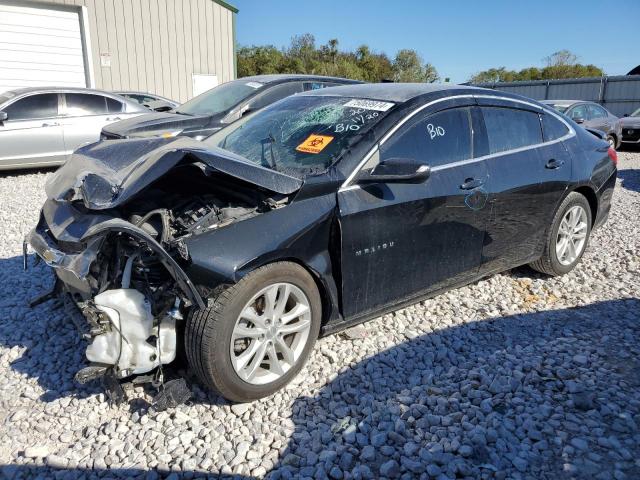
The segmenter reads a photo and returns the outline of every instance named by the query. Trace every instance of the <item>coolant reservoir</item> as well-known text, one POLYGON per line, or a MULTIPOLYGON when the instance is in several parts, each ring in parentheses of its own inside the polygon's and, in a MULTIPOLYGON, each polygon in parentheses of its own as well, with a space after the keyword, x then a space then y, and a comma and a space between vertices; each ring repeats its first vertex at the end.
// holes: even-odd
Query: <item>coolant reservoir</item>
POLYGON ((169 318, 162 321, 159 328, 153 326, 154 320, 149 302, 142 293, 134 289, 115 289, 105 291, 94 298, 95 306, 108 316, 112 324, 111 331, 96 336, 86 350, 86 356, 92 362, 110 365, 117 365, 119 370, 125 370, 129 373, 136 374, 148 372, 161 363, 168 363, 174 360, 176 347, 175 321, 169 318), (158 339, 159 348, 146 340, 155 335, 158 339))

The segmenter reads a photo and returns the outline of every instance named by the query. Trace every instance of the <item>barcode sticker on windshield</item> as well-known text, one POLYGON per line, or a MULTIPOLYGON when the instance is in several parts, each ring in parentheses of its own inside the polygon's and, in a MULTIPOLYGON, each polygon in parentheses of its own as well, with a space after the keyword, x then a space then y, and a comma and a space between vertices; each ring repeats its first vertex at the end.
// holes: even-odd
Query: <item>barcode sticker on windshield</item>
POLYGON ((259 88, 263 86, 263 84, 258 82, 246 82, 245 84, 250 87, 255 89, 259 88))
POLYGON ((385 112, 395 105, 393 104, 395 103, 379 101, 362 99, 354 99, 344 104, 345 107, 360 108, 370 110, 374 110, 378 111, 385 112))

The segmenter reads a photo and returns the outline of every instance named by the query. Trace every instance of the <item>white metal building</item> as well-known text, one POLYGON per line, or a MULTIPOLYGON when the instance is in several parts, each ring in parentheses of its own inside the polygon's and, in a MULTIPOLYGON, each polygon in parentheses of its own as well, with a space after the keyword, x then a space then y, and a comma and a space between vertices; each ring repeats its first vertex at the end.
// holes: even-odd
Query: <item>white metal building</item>
POLYGON ((13 88, 46 85, 92 87, 107 90, 136 90, 154 93, 182 102, 215 85, 235 78, 235 16, 238 10, 221 0, 0 0, 0 92, 13 88))

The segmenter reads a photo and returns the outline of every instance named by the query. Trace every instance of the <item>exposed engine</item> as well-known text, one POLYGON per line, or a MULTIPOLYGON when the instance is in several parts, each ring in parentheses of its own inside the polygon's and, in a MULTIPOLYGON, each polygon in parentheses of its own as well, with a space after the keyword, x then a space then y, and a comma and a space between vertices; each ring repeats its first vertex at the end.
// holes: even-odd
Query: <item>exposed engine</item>
MULTIPOLYGON (((148 372, 175 359, 179 323, 191 302, 177 285, 167 266, 167 262, 145 241, 127 234, 118 233, 107 235, 87 278, 92 291, 92 298, 80 300, 83 312, 91 324, 90 342, 85 355, 93 363, 92 370, 97 365, 112 369, 118 378, 148 372)), ((161 178, 121 208, 119 215, 154 239, 171 258, 183 268, 188 267, 189 254, 183 240, 187 237, 204 233, 259 214, 284 204, 288 199, 268 197, 262 192, 226 181, 218 183, 191 164, 175 170, 171 176, 161 178)))

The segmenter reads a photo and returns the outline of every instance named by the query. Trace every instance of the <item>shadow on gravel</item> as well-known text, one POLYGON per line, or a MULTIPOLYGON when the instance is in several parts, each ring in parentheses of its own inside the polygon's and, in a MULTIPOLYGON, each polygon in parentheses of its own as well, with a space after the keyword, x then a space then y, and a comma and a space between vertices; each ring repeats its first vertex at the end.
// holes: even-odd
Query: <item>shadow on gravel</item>
MULTIPOLYGON (((481 321, 475 321, 418 336, 406 329, 407 341, 357 363, 344 366, 336 377, 309 397, 298 397, 290 412, 295 429, 269 478, 369 478, 394 477, 483 478, 613 478, 615 468, 623 470, 628 478, 640 478, 640 467, 633 462, 640 457, 640 322, 640 299, 625 299, 569 309, 537 312, 481 321)), ((73 384, 73 374, 82 365, 84 345, 76 342, 74 328, 50 302, 31 310, 20 302, 42 290, 52 278, 41 268, 22 273, 19 257, 0 261, 3 284, 11 277, 12 293, 1 298, 0 341, 6 348, 27 347, 21 358, 11 361, 11 368, 34 379, 48 392, 44 397, 85 396, 98 390, 73 384)), ((158 478, 156 472, 132 469, 86 470, 14 464, 2 467, 0 478, 76 478, 119 477, 158 478)), ((367 337, 348 341, 336 334, 331 340, 363 346, 381 342, 385 333, 366 328, 367 337)), ((197 394, 195 401, 207 404, 218 401, 216 395, 197 394)), ((215 472, 181 472, 185 478, 203 478, 215 472)), ((406 324, 412 312, 404 310, 406 324)))
POLYGON ((640 169, 625 169, 623 170, 618 170, 618 176, 622 181, 622 187, 636 192, 640 192, 640 169))

